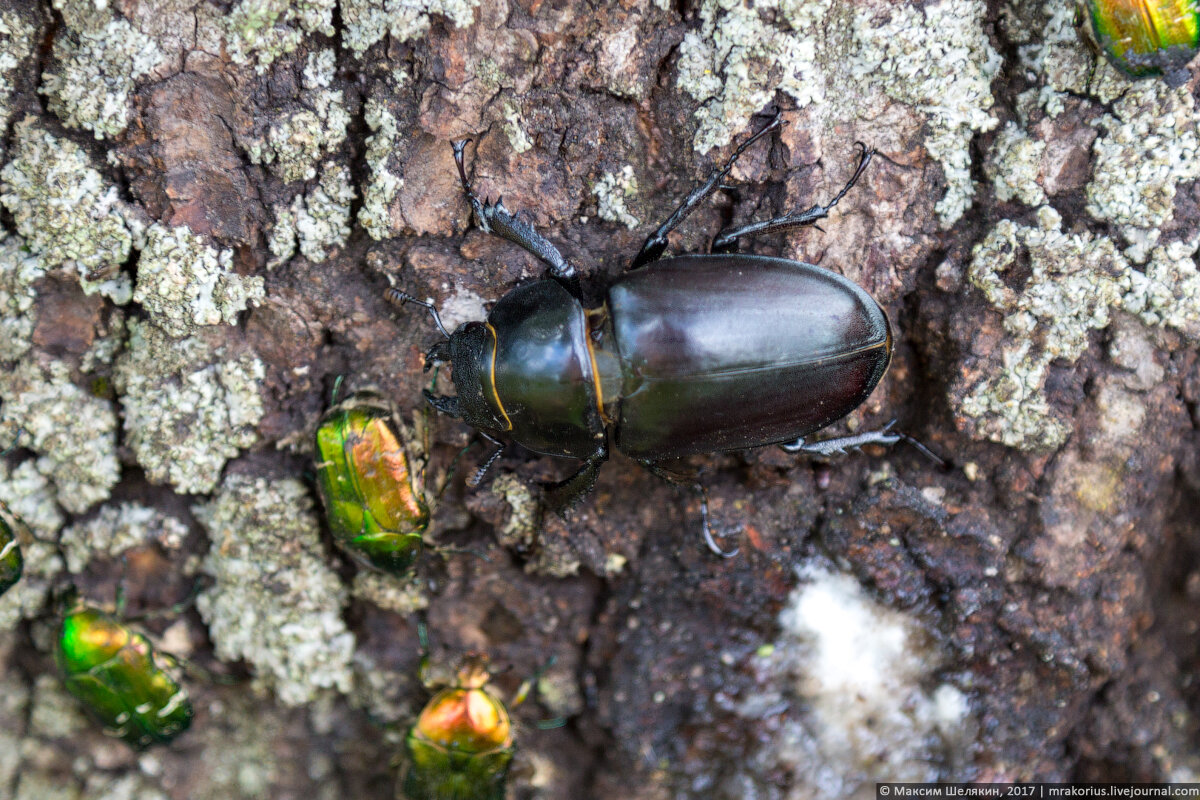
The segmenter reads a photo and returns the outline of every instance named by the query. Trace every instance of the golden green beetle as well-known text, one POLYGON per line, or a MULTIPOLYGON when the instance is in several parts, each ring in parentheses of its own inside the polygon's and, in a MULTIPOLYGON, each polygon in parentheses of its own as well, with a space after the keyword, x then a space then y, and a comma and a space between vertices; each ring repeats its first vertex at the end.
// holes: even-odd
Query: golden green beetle
POLYGON ((355 557, 380 570, 403 576, 410 570, 423 548, 422 535, 430 523, 430 508, 420 487, 422 482, 411 468, 405 441, 406 430, 388 402, 375 391, 361 391, 328 410, 321 420, 315 435, 317 484, 332 534, 339 544, 355 557))
POLYGON ((170 741, 189 727, 193 717, 193 709, 186 691, 171 674, 176 660, 157 651, 144 635, 132 630, 109 614, 75 600, 63 618, 56 655, 66 687, 106 729, 110 735, 121 738, 137 749, 170 741))

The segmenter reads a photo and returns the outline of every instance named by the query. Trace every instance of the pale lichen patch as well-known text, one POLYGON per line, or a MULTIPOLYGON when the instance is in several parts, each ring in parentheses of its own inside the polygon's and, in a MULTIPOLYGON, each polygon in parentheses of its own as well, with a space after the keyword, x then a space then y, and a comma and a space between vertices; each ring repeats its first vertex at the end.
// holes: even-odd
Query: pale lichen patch
POLYGON ((949 187, 936 208, 944 227, 956 222, 971 205, 974 191, 970 173, 970 142, 976 132, 990 130, 999 122, 989 111, 993 101, 989 86, 1001 67, 1001 57, 990 44, 983 27, 986 5, 972 0, 944 0, 921 6, 898 6, 892 11, 890 20, 881 26, 872 25, 872 11, 864 9, 857 13, 854 28, 859 50, 851 65, 851 73, 858 79, 874 85, 885 94, 927 114, 930 129, 924 145, 930 156, 941 163, 949 187))
POLYGON ((27 360, 18 362, 12 370, 0 371, 0 395, 5 399, 0 411, 0 422, 21 427, 27 435, 22 444, 38 453, 37 468, 55 483, 60 503, 68 510, 78 514, 107 498, 120 476, 120 467, 116 455, 116 412, 111 402, 88 394, 73 383, 67 365, 56 360, 43 364, 27 360))
POLYGON ((247 153, 253 163, 266 165, 285 182, 313 179, 317 175, 317 165, 321 158, 335 150, 344 142, 350 117, 344 102, 343 91, 331 89, 336 66, 334 52, 329 49, 310 54, 303 73, 303 91, 299 100, 305 107, 272 119, 263 136, 250 139, 247 143, 247 153))
POLYGON ((32 284, 46 273, 39 259, 30 253, 21 236, 10 235, 0 241, 0 361, 16 361, 29 350, 35 322, 34 307, 36 292, 32 284))
POLYGON ((639 226, 640 222, 627 208, 626 200, 635 197, 638 193, 638 184, 631 165, 626 164, 618 175, 607 171, 596 184, 592 192, 597 200, 598 214, 602 219, 623 224, 631 230, 639 226))
POLYGON ((386 103, 372 97, 366 102, 364 119, 373 132, 366 140, 366 161, 370 175, 369 179, 363 190, 363 203, 358 214, 358 221, 372 239, 381 240, 389 237, 393 227, 391 206, 403 181, 401 177, 388 170, 387 166, 389 158, 399 139, 399 133, 395 116, 388 111, 386 103))
POLYGON ((997 137, 985 165, 985 172, 992 182, 997 201, 1006 202, 1016 199, 1025 204, 1036 207, 1045 203, 1047 198, 1040 182, 1041 162, 1046 149, 1045 143, 1029 137, 1021 127, 1010 122, 997 137))
POLYGON ((342 0, 341 15, 344 27, 342 33, 342 44, 358 55, 388 35, 401 43, 425 34, 429 28, 432 15, 441 15, 460 28, 473 24, 475 10, 479 5, 479 0, 342 0))
POLYGON ((124 219, 116 187, 105 183, 84 152, 74 142, 56 137, 42 129, 31 115, 16 125, 12 158, 0 172, 0 201, 12 215, 16 227, 30 249, 48 269, 62 265, 75 267, 85 293, 101 292, 119 304, 128 303, 131 293, 129 277, 117 271, 129 255, 134 240, 124 219))
POLYGON ((986 6, 977 0, 948 0, 920 5, 861 6, 829 0, 810 2, 780 0, 753 5, 706 0, 699 8, 700 30, 687 34, 680 48, 678 86, 701 103, 693 146, 699 153, 728 143, 748 126, 751 115, 765 108, 777 89, 788 93, 800 108, 810 107, 833 123, 876 117, 881 96, 902 102, 926 117, 929 131, 924 144, 930 156, 941 164, 949 186, 937 209, 943 225, 954 223, 971 203, 974 189, 970 176, 970 142, 974 133, 995 127, 990 83, 1002 63, 983 29, 986 6))
POLYGON ((6 130, 12 111, 10 104, 11 96, 15 89, 13 82, 16 68, 32 53, 35 39, 35 28, 22 14, 10 9, 2 9, 0 13, 0 130, 6 130))
POLYGON ((117 136, 127 128, 129 100, 137 79, 150 74, 164 62, 165 56, 152 38, 138 30, 126 20, 106 10, 107 3, 98 4, 88 0, 54 0, 53 4, 62 14, 66 26, 56 33, 53 50, 54 64, 44 75, 40 91, 48 97, 50 109, 69 127, 92 130, 97 139, 117 136))
POLYGON ((215 349, 199 337, 175 339, 151 323, 131 319, 128 349, 117 362, 114 376, 123 407, 126 442, 152 482, 169 483, 182 493, 207 493, 217 485, 224 463, 257 440, 256 427, 264 412, 259 388, 266 372, 260 360, 250 353, 228 354, 221 348, 215 349))
POLYGON ((31 619, 42 613, 54 578, 64 569, 63 561, 53 543, 65 521, 53 487, 43 474, 38 471, 34 460, 27 460, 10 470, 5 461, 0 460, 0 494, 12 512, 21 518, 36 540, 20 542, 25 565, 21 580, 0 597, 0 632, 11 630, 21 619, 31 619))
POLYGON ((144 306, 154 322, 172 336, 183 337, 195 332, 198 327, 235 323, 238 314, 250 305, 258 305, 264 296, 263 279, 255 276, 243 277, 232 271, 232 250, 214 248, 184 226, 169 228, 155 223, 146 231, 145 244, 138 263, 137 285, 132 299, 144 306))
POLYGON ((1053 415, 1043 391, 1049 363, 1057 359, 1072 363, 1084 354, 1090 331, 1108 326, 1111 314, 1130 287, 1129 265, 1110 240, 1085 234, 1069 234, 1061 231, 1061 218, 1052 208, 1044 207, 1038 210, 1039 227, 1024 227, 1006 219, 998 223, 974 250, 967 278, 1004 317, 1003 325, 1010 338, 1001 346, 996 367, 966 391, 959 409, 961 423, 975 435, 1023 449, 1056 448, 1065 441, 1068 431, 1064 421, 1053 415), (1006 277, 1020 268, 1027 272, 1022 286, 1014 287, 1006 277))
POLYGON ((208 531, 213 544, 202 567, 216 582, 198 597, 197 606, 208 625, 218 654, 222 659, 244 659, 255 667, 258 681, 274 690, 283 704, 297 705, 313 701, 323 689, 350 690, 354 638, 340 617, 348 595, 326 561, 309 490, 297 480, 268 481, 235 474, 226 480, 213 501, 195 507, 196 516, 208 531))
POLYGON ((355 195, 347 167, 330 163, 324 165, 319 182, 306 194, 295 197, 290 207, 277 207, 268 245, 273 255, 272 267, 293 257, 297 249, 310 262, 317 263, 325 260, 334 249, 343 246, 350 233, 350 207, 355 195))
POLYGON ((1120 226, 1124 235, 1132 244, 1127 256, 1140 263, 1159 239, 1161 229, 1174 217, 1174 203, 1178 184, 1200 178, 1200 121, 1191 92, 1185 86, 1173 90, 1160 80, 1132 82, 1099 123, 1106 132, 1092 145, 1095 156, 1091 181, 1087 187, 1087 210, 1094 218, 1120 226))
POLYGON ((1149 326, 1166 326, 1176 329, 1195 344, 1200 344, 1200 276, 1195 259, 1198 243, 1195 239, 1190 242, 1176 242, 1154 249, 1144 271, 1130 270, 1131 289, 1124 297, 1124 308, 1149 326))
POLYGON ((320 33, 326 36, 334 36, 333 13, 336 4, 335 0, 241 0, 230 12, 224 21, 225 42, 231 58, 238 64, 254 64, 257 72, 263 72, 277 59, 297 49, 307 34, 320 33))

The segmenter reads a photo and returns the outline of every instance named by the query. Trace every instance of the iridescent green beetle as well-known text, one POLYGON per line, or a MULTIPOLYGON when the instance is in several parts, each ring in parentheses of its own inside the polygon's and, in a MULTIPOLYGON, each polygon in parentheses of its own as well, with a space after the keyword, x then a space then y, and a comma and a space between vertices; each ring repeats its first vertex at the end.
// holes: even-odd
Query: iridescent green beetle
POLYGON ((190 726, 193 710, 186 691, 169 672, 175 665, 174 659, 157 652, 145 636, 132 630, 110 615, 76 601, 63 619, 56 655, 67 688, 105 728, 110 735, 121 738, 137 749, 170 741, 190 726))
POLYGON ((514 741, 511 721, 504 703, 486 688, 490 678, 484 656, 468 656, 458 674, 456 684, 437 693, 426 705, 405 738, 408 766, 400 785, 402 796, 412 800, 503 800, 508 771, 514 754, 514 741))
POLYGON ((1115 66, 1128 75, 1135 78, 1163 75, 1175 86, 1187 79, 1185 67, 1200 47, 1200 9, 1196 0, 1086 0, 1087 10, 1097 44, 1115 66))
POLYGON ((18 532, 27 530, 22 520, 10 511, 6 505, 0 500, 0 596, 16 584, 21 576, 24 564, 18 532))
POLYGON ((322 418, 316 433, 317 483, 332 534, 344 549, 375 568, 399 575, 407 573, 420 554, 423 544, 422 535, 430 521, 429 506, 410 465, 405 443, 407 431, 385 399, 375 392, 363 391, 334 406, 322 418))

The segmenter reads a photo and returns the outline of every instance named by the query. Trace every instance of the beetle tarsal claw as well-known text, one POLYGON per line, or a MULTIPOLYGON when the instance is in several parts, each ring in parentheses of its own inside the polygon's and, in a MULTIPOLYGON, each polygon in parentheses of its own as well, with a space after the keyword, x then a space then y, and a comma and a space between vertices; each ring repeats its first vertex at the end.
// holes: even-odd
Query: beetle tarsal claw
POLYGON ((703 524, 703 533, 705 542, 711 552, 722 558, 734 558, 740 553, 740 545, 735 547, 732 551, 728 551, 722 550, 716 542, 708 525, 703 524))

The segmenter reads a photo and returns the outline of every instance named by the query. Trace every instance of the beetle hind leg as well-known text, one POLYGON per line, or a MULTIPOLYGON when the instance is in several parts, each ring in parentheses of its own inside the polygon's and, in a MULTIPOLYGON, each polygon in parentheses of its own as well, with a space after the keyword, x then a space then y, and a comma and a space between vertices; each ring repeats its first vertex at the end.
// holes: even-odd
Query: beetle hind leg
POLYGON ((722 165, 713 169, 703 183, 693 189, 667 220, 645 240, 640 250, 630 264, 629 269, 633 270, 659 259, 665 251, 668 243, 668 235, 703 201, 722 186, 722 182, 745 150, 766 135, 782 125, 782 112, 777 108, 771 121, 741 144, 722 165))
POLYGON ((859 162, 852 176, 834 198, 826 206, 815 205, 804 211, 721 231, 712 242, 711 251, 715 253, 725 253, 737 251, 737 240, 744 236, 781 231, 804 226, 816 226, 817 222, 827 217, 830 212, 857 182, 876 152, 861 142, 855 143, 861 150, 859 162))
POLYGON ((663 480, 678 487, 688 488, 697 493, 700 501, 702 532, 705 543, 711 552, 722 558, 734 558, 740 551, 740 546, 735 547, 732 551, 722 550, 717 544, 713 535, 710 523, 707 490, 698 480, 688 480, 664 470, 654 462, 647 460, 640 460, 640 464, 651 473, 663 480))
POLYGON ((813 455, 828 456, 843 454, 869 444, 891 445, 907 437, 897 432, 892 432, 894 420, 876 431, 869 431, 849 436, 839 437, 808 443, 803 437, 792 442, 779 445, 786 453, 805 453, 813 455))

